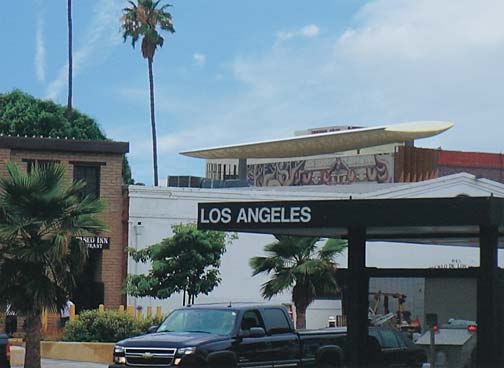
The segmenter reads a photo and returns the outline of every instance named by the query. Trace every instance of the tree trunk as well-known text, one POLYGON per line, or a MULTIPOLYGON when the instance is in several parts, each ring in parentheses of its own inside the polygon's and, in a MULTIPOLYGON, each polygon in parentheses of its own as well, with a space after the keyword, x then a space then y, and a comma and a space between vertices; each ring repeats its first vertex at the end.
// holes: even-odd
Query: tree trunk
POLYGON ((40 313, 36 312, 34 314, 27 317, 26 320, 26 347, 24 368, 41 368, 40 346, 41 334, 41 317, 40 313))
POLYGON ((296 329, 305 329, 306 327, 306 307, 300 306, 301 307, 296 306, 296 329))
POLYGON ((67 112, 67 116, 70 117, 72 112, 72 81, 73 77, 72 76, 73 70, 72 41, 72 12, 71 8, 72 4, 72 0, 67 0, 67 10, 68 32, 68 93, 67 112))
POLYGON ((155 117, 154 94, 154 89, 153 70, 152 66, 153 62, 153 58, 148 58, 149 81, 150 87, 150 106, 151 124, 152 136, 153 158, 154 182, 154 186, 158 187, 158 172, 157 151, 157 145, 156 130, 155 117))

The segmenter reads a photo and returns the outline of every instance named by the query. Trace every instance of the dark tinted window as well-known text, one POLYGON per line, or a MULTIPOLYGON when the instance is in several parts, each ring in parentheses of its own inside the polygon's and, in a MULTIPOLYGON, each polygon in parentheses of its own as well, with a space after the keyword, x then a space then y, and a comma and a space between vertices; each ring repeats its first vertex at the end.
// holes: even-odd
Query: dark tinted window
POLYGON ((100 167, 98 166, 78 165, 74 165, 74 181, 82 180, 87 184, 81 191, 82 197, 89 195, 97 199, 100 195, 100 167))
POLYGON ((264 328, 264 325, 260 316, 259 312, 256 310, 249 310, 251 311, 246 311, 243 316, 241 324, 241 329, 244 330, 248 330, 253 327, 260 327, 264 328))
POLYGON ((399 342, 394 332, 390 330, 384 329, 383 329, 379 331, 381 336, 381 337, 380 341, 383 348, 399 348, 400 346, 399 342))
POLYGON ((277 308, 264 309, 264 315, 266 327, 269 334, 274 334, 290 332, 291 330, 289 322, 285 314, 281 309, 277 308))

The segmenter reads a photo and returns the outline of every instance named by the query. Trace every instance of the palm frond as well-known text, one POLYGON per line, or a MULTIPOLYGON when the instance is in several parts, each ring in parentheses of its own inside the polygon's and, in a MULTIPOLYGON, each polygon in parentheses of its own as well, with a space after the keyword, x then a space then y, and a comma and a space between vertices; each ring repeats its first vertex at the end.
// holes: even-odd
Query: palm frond
POLYGON ((340 254, 347 248, 348 244, 346 240, 341 239, 329 238, 319 252, 319 257, 323 259, 325 259, 332 260, 336 255, 340 254))

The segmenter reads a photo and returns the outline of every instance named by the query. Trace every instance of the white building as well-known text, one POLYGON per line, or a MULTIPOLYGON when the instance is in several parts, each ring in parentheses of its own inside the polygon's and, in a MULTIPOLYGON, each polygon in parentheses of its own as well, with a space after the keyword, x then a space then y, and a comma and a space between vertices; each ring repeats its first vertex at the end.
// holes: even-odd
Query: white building
MULTIPOLYGON (((381 184, 373 183, 339 186, 215 189, 181 188, 155 188, 140 186, 129 186, 129 248, 142 249, 172 235, 171 226, 175 224, 195 222, 197 218, 197 206, 199 202, 245 201, 266 201, 322 199, 375 198, 402 198, 476 196, 491 196, 504 197, 504 185, 499 183, 484 179, 478 179, 472 175, 463 173, 421 182, 411 183, 381 184)), ((221 272, 222 282, 209 296, 199 296, 195 302, 261 301, 260 287, 267 279, 265 275, 251 276, 252 271, 248 263, 251 257, 262 255, 264 245, 275 240, 271 235, 250 234, 240 233, 238 238, 227 250, 222 259, 221 272)), ((459 246, 436 246, 425 244, 408 244, 376 242, 367 243, 367 266, 387 268, 417 268, 461 266, 466 267, 479 266, 479 257, 478 248, 459 246)), ((166 300, 128 297, 128 305, 147 307, 161 305, 165 311, 182 306, 182 295, 175 295, 166 300)), ((326 315, 335 313, 328 311, 322 300, 311 306, 307 317, 308 323, 307 327, 319 327, 326 315), (327 310, 321 319, 321 310, 327 310)), ((136 274, 149 272, 149 265, 134 263, 130 257, 128 264, 128 273, 136 274)), ((414 298, 420 298, 420 294, 409 299, 416 313, 423 316, 423 304, 414 298)), ((291 303, 290 294, 286 293, 273 299, 272 302, 291 303)), ((336 260, 343 268, 347 266, 346 253, 336 260)), ((500 256, 499 263, 500 267, 504 267, 504 258, 500 256)), ((370 289, 380 287, 371 280, 370 289)))

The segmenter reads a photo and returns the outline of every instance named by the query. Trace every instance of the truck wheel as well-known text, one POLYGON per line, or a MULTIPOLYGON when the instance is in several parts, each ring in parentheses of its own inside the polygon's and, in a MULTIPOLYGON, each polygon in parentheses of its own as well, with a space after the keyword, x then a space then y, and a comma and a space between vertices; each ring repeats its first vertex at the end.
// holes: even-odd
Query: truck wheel
POLYGON ((321 364, 317 366, 320 368, 338 368, 341 366, 337 363, 321 363, 321 364))
POLYGON ((319 368, 339 368, 341 367, 340 360, 339 356, 335 355, 332 355, 328 356, 324 356, 321 360, 317 366, 319 368))
POLYGON ((222 361, 215 361, 209 364, 209 368, 235 368, 238 366, 233 362, 224 360, 222 361))

